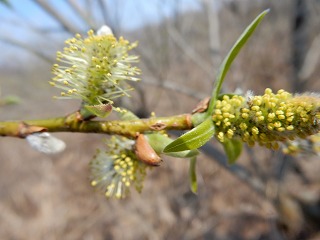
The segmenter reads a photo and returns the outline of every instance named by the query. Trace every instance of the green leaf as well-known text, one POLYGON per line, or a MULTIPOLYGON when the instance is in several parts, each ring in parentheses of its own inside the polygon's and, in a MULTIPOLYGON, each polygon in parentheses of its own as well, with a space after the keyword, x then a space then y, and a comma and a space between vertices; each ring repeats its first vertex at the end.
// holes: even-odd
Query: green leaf
POLYGON ((83 107, 91 113, 99 117, 104 118, 105 118, 111 113, 112 109, 112 105, 110 104, 102 104, 98 105, 86 105, 83 107))
POLYGON ((206 120, 194 128, 190 131, 184 134, 165 147, 164 152, 165 153, 173 152, 177 152, 196 149, 202 146, 211 139, 214 133, 214 126, 211 117, 208 117, 206 120))
POLYGON ((240 155, 242 151, 242 147, 243 145, 241 141, 237 139, 224 139, 226 140, 222 143, 225 151, 228 158, 228 163, 230 164, 234 164, 240 155))
POLYGON ((123 120, 134 120, 139 119, 134 113, 126 109, 125 110, 125 111, 118 113, 118 114, 122 121, 123 120))
POLYGON ((197 183, 196 166, 196 159, 197 161, 196 157, 192 157, 190 160, 189 171, 189 178, 191 191, 194 193, 197 193, 198 186, 197 183))
POLYGON ((252 21, 252 22, 244 31, 233 46, 226 57, 225 58, 219 68, 219 71, 215 81, 212 93, 211 101, 210 101, 208 109, 208 115, 212 115, 212 114, 214 107, 216 101, 220 92, 223 82, 228 71, 232 63, 240 51, 247 41, 251 36, 257 27, 264 17, 269 11, 269 9, 264 11, 252 21))
POLYGON ((188 150, 177 152, 173 152, 165 153, 165 155, 166 155, 177 158, 188 158, 196 156, 200 153, 197 149, 192 149, 194 150, 188 150))
MULTIPOLYGON (((173 140, 167 136, 159 133, 151 133, 145 135, 148 140, 149 143, 156 153, 161 154, 163 153, 163 150, 165 147, 166 146, 172 142, 173 142, 173 140)), ((195 149, 196 150, 189 150, 178 152, 174 152, 166 153, 166 155, 178 158, 188 158, 193 157, 199 154, 199 151, 195 149)))

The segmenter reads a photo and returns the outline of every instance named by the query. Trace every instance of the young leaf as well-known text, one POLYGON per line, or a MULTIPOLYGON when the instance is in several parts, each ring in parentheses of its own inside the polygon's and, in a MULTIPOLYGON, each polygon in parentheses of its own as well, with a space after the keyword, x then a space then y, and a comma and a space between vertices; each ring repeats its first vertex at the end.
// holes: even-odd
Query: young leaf
POLYGON ((134 113, 126 109, 125 110, 125 111, 119 113, 118 111, 118 114, 121 120, 134 120, 139 119, 134 113))
POLYGON ((190 131, 184 134, 165 147, 166 148, 162 151, 165 153, 173 152, 177 152, 196 149, 202 146, 207 142, 210 140, 214 133, 214 126, 211 117, 208 117, 206 120, 194 128, 190 131))
MULTIPOLYGON (((160 133, 151 133, 145 135, 153 149, 159 154, 162 154, 165 147, 166 146, 172 142, 173 140, 167 136, 160 133)), ((193 150, 189 150, 178 152, 174 152, 166 153, 166 155, 178 158, 188 158, 193 157, 199 154, 199 151, 195 149, 193 150)))
POLYGON ((216 100, 217 99, 226 75, 233 61, 240 51, 241 49, 247 41, 251 36, 257 27, 264 17, 269 11, 269 9, 264 11, 254 19, 252 23, 247 27, 238 39, 223 61, 219 68, 219 71, 214 84, 212 95, 209 105, 208 110, 208 115, 211 115, 213 111, 216 100))
POLYGON ((189 178, 191 191, 194 193, 197 193, 198 186, 197 185, 196 165, 196 159, 197 161, 196 157, 192 157, 190 160, 189 171, 189 178))
POLYGON ((99 105, 86 105, 83 107, 91 113, 99 117, 104 118, 105 118, 111 113, 112 109, 112 105, 110 104, 103 104, 99 105))
POLYGON ((200 152, 196 149, 192 149, 194 150, 188 150, 177 152, 173 152, 165 153, 165 155, 166 155, 177 158, 188 158, 197 156, 200 152))
POLYGON ((243 146, 241 141, 237 139, 224 139, 226 140, 222 143, 225 151, 228 158, 228 163, 230 164, 234 164, 240 155, 242 151, 242 146, 243 146))

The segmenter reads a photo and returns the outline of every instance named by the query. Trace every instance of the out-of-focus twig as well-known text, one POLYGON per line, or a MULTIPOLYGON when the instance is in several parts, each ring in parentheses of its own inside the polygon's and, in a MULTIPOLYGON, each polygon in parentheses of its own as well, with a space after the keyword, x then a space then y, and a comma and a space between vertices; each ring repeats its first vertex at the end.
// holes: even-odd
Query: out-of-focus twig
POLYGON ((151 78, 153 77, 149 77, 142 80, 147 84, 159 87, 162 87, 169 90, 182 93, 186 95, 194 98, 200 100, 206 97, 206 95, 202 93, 198 92, 197 93, 194 89, 190 89, 181 85, 181 84, 168 81, 156 81, 158 80, 151 78))
POLYGON ((41 49, 40 50, 32 47, 31 46, 26 44, 22 42, 20 42, 15 39, 7 38, 3 36, 0 36, 0 41, 2 41, 9 44, 23 49, 32 53, 40 58, 44 60, 50 64, 52 64, 52 63, 54 59, 51 58, 47 56, 43 53, 41 49))
POLYGON ((293 11, 294 9, 292 24, 292 34, 291 38, 292 44, 292 57, 293 75, 292 92, 299 92, 304 91, 306 81, 300 81, 299 74, 303 66, 307 50, 307 41, 308 43, 307 36, 308 38, 307 30, 307 26, 308 26, 307 22, 309 18, 307 1, 302 0, 294 0, 294 6, 293 11))
POLYGON ((168 32, 171 38, 182 51, 198 66, 206 73, 210 76, 212 76, 212 67, 205 61, 203 59, 184 39, 179 32, 174 29, 169 23, 168 26, 168 32))
POLYGON ((301 80, 302 81, 307 81, 308 79, 312 74, 315 70, 318 63, 320 59, 320 34, 318 34, 314 39, 312 42, 311 46, 307 52, 304 61, 302 68, 299 73, 299 77, 301 80))
POLYGON ((59 23, 60 23, 63 28, 69 32, 74 34, 80 31, 79 30, 79 29, 75 27, 75 25, 67 19, 64 18, 61 12, 58 11, 53 8, 49 1, 43 0, 33 0, 34 2, 46 12, 54 18, 59 23))
POLYGON ((110 24, 109 21, 109 19, 107 13, 107 6, 105 1, 103 0, 99 0, 97 1, 100 7, 103 19, 105 24, 109 23, 107 24, 109 25, 110 24))
POLYGON ((78 14, 78 16, 82 18, 85 23, 92 29, 96 30, 96 26, 97 27, 92 19, 79 5, 79 1, 72 0, 68 0, 67 2, 72 9, 78 14))
MULTIPOLYGON (((219 20, 219 12, 217 9, 213 9, 212 5, 213 3, 212 1, 206 0, 202 0, 203 8, 207 15, 208 23, 209 41, 210 55, 213 67, 214 66, 218 66, 221 61, 220 50, 221 47, 220 42, 219 20)), ((218 4, 215 1, 214 4, 218 4)))

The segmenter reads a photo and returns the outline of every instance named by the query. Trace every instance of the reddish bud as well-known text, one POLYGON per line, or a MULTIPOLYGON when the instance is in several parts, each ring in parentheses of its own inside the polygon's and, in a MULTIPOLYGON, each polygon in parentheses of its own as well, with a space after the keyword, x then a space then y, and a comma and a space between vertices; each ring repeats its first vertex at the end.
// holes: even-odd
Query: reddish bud
POLYGON ((143 134, 139 134, 136 140, 135 149, 135 153, 138 159, 142 162, 148 165, 155 166, 159 166, 161 161, 162 161, 160 157, 158 155, 150 145, 148 141, 143 134))

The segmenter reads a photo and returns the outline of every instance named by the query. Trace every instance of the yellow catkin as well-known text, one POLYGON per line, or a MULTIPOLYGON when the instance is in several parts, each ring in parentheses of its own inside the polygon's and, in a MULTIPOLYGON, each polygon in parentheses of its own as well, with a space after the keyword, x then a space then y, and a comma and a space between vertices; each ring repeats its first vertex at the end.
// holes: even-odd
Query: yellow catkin
POLYGON ((219 141, 223 142, 225 137, 232 138, 240 138, 245 142, 252 146, 257 142, 261 145, 274 149, 278 149, 278 142, 282 142, 286 140, 302 137, 317 133, 320 129, 320 112, 320 100, 319 96, 307 94, 295 96, 283 90, 279 90, 277 93, 273 93, 271 89, 267 88, 263 96, 251 96, 246 100, 244 97, 236 95, 231 96, 224 96, 222 101, 218 100, 213 113, 212 119, 216 128, 216 136, 219 141))

